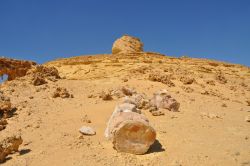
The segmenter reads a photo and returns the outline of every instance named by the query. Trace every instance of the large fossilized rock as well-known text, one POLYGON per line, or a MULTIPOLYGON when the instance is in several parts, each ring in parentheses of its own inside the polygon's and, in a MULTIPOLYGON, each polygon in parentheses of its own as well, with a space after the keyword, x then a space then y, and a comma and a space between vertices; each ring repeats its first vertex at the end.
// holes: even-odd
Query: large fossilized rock
POLYGON ((127 103, 123 103, 123 104, 117 106, 115 110, 110 118, 105 132, 105 136, 110 139, 112 140, 114 147, 117 151, 130 153, 135 154, 143 154, 147 152, 150 147, 155 141, 156 137, 156 133, 155 131, 150 125, 148 120, 144 115, 140 114, 140 110, 137 109, 135 105, 127 103))
POLYGON ((157 108, 157 109, 161 108, 170 110, 171 111, 178 111, 180 106, 180 103, 178 102, 172 97, 171 96, 167 90, 163 89, 164 90, 157 91, 154 95, 150 102, 152 104, 150 105, 157 108))
POLYGON ((36 63, 31 61, 18 60, 7 58, 0 58, 0 76, 3 76, 4 74, 8 75, 8 80, 12 80, 16 78, 16 77, 20 77, 25 76, 27 72, 32 66, 36 65, 36 63))
POLYGON ((5 161, 6 156, 14 152, 17 152, 19 147, 19 145, 21 145, 23 141, 20 135, 17 136, 13 135, 15 136, 8 137, 1 140, 0 141, 0 163, 5 161))
POLYGON ((138 38, 127 35, 125 35, 115 41, 113 44, 112 50, 112 54, 125 53, 142 52, 143 52, 143 43, 138 38))

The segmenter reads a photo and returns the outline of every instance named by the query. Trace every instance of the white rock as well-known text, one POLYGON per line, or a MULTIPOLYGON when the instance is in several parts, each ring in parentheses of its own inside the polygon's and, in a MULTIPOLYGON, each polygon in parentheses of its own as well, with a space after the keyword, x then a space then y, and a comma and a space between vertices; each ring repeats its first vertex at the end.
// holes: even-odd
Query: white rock
POLYGON ((80 133, 81 133, 85 135, 95 135, 96 133, 96 131, 92 128, 87 126, 83 126, 79 129, 80 133))

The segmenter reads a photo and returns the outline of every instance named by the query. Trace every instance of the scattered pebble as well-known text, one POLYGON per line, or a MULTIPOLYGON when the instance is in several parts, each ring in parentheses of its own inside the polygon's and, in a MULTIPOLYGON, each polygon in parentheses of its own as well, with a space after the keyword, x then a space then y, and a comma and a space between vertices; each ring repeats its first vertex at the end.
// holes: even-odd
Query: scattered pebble
POLYGON ((160 116, 165 115, 165 113, 161 111, 153 111, 152 114, 154 116, 160 116))
POLYGON ((87 123, 91 123, 91 121, 87 115, 86 115, 82 118, 82 122, 87 123))
POLYGON ((96 131, 92 128, 87 126, 83 126, 79 129, 80 133, 81 133, 85 135, 95 135, 96 133, 96 131))
POLYGON ((112 95, 108 92, 103 92, 105 91, 101 92, 100 96, 99 97, 106 101, 111 100, 113 100, 112 95))
POLYGON ((245 121, 248 122, 250 122, 250 115, 249 115, 245 117, 245 121))
POLYGON ((222 107, 226 107, 228 106, 224 103, 223 102, 222 107))
POLYGON ((220 119, 222 118, 218 115, 213 113, 208 113, 202 112, 201 115, 201 117, 206 117, 211 119, 220 118, 220 119))

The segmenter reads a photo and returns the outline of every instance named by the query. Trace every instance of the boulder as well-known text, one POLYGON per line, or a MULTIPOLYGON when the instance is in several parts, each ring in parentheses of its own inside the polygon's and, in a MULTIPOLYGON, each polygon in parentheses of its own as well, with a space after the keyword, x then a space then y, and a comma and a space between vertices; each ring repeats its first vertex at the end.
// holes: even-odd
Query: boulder
POLYGON ((112 54, 125 53, 144 52, 143 51, 143 44, 140 40, 139 38, 134 37, 127 35, 125 35, 115 41, 113 44, 112 50, 112 54))
POLYGON ((164 89, 159 91, 155 93, 154 94, 154 95, 150 102, 152 107, 156 107, 157 109, 161 108, 170 110, 171 111, 175 111, 175 112, 179 110, 180 104, 179 102, 178 102, 172 97, 171 96, 167 90, 164 89))

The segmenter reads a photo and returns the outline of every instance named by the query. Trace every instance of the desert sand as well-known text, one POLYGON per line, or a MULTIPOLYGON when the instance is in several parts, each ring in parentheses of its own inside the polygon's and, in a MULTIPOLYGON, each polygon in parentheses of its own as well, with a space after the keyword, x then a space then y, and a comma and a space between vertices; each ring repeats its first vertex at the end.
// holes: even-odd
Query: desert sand
POLYGON ((116 46, 114 54, 87 55, 58 59, 42 64, 46 67, 55 67, 58 71, 60 77, 51 79, 42 74, 45 80, 34 82, 29 74, 5 82, 0 85, 1 90, 5 96, 9 98, 12 106, 15 110, 12 116, 6 118, 8 123, 4 129, 0 131, 0 138, 15 134, 22 135, 23 142, 19 147, 19 152, 8 155, 5 162, 0 164, 4 166, 65 166, 71 165, 78 166, 106 165, 115 166, 121 165, 156 166, 171 165, 178 166, 182 165, 187 166, 203 165, 214 166, 232 166, 236 165, 245 166, 250 165, 250 123, 247 119, 250 115, 250 68, 242 65, 220 62, 213 60, 184 57, 178 58, 151 52, 143 52, 142 47, 138 41, 134 42, 126 39, 124 40, 132 45, 126 53, 127 43, 116 46), (149 119, 150 124, 156 131, 156 140, 147 153, 142 155, 117 152, 113 147, 112 143, 103 136, 108 120, 118 103, 122 101, 124 96, 116 95, 112 92, 127 87, 139 93, 143 93, 150 99, 157 90, 166 89, 176 101, 180 103, 179 111, 172 111, 165 109, 161 109, 162 114, 154 114, 147 109, 141 109, 142 113, 149 119), (90 136, 83 135, 78 131, 83 126, 90 126, 96 131, 96 135, 90 136), (103 97, 103 92, 111 96, 107 100, 103 97), (58 88, 64 93, 60 95, 56 92, 58 88))

